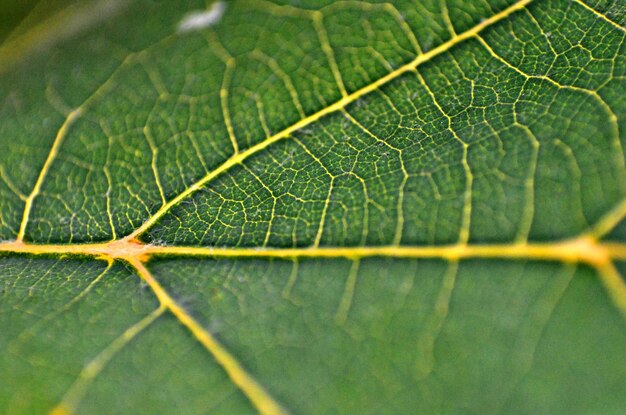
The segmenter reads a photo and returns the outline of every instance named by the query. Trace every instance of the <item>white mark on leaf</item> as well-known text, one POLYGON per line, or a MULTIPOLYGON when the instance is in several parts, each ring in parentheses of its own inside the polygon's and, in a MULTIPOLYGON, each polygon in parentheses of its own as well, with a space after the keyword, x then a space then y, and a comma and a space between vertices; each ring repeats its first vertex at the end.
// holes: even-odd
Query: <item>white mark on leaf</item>
POLYGON ((178 25, 177 31, 181 32, 194 31, 209 27, 214 25, 220 21, 226 8, 226 4, 222 1, 218 1, 211 6, 208 10, 195 11, 190 13, 183 17, 183 18, 178 25))

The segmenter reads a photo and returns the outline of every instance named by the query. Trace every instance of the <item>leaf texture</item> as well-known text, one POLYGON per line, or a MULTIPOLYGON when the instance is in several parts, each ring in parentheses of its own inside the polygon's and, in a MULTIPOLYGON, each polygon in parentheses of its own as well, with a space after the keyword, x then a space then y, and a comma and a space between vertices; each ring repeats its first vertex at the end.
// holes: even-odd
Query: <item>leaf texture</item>
POLYGON ((626 193, 625 145, 626 137, 626 7, 619 1, 546 0, 406 1, 235 1, 229 2, 41 2, 11 8, 0 32, 0 143, 0 385, 0 412, 9 414, 134 413, 417 413, 616 414, 624 412, 626 286, 624 282, 626 193))

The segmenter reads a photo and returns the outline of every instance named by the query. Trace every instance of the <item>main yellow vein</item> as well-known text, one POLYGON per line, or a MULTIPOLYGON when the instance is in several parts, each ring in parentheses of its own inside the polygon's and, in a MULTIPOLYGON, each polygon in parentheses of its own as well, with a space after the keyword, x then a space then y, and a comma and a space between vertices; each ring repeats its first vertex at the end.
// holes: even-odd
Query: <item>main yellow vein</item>
POLYGON ((475 36, 482 31, 516 12, 524 8, 534 0, 520 0, 509 7, 484 20, 469 30, 453 37, 439 46, 419 55, 412 61, 404 65, 373 82, 350 94, 344 96, 334 103, 302 119, 290 126, 242 152, 236 153, 222 164, 205 176, 188 187, 160 208, 127 238, 134 239, 141 235, 151 227, 174 206, 198 190, 204 185, 231 168, 276 142, 288 137, 293 133, 317 121, 324 116, 341 110, 351 103, 406 73, 414 70, 420 65, 449 50, 456 45, 475 36))
POLYGON ((626 28, 614 21, 604 14, 601 13, 581 0, 575 0, 575 4, 576 3, 582 6, 594 14, 598 17, 612 25, 618 29, 622 31, 626 32, 626 28))
POLYGON ((270 395, 243 367, 231 353, 227 350, 206 330, 176 302, 151 274, 141 261, 136 256, 131 256, 124 259, 135 268, 141 279, 145 281, 157 297, 163 307, 167 308, 196 338, 213 356, 218 363, 225 371, 231 380, 246 396, 260 413, 266 415, 280 415, 288 413, 270 395))
MULTIPOLYGON (((327 115, 342 110, 351 103, 450 49, 459 43, 476 36, 486 28, 506 18, 525 7, 534 0, 521 0, 506 9, 483 21, 468 31, 457 35, 452 28, 452 39, 425 53, 419 54, 414 60, 355 92, 347 94, 337 72, 343 98, 309 116, 303 116, 299 121, 244 151, 239 153, 234 134, 230 134, 235 154, 215 169, 164 204, 143 224, 124 240, 92 244, 54 245, 36 245, 23 242, 34 200, 37 196, 63 141, 72 125, 81 114, 81 108, 71 111, 61 126, 30 194, 24 198, 25 206, 16 242, 0 242, 0 252, 20 253, 38 255, 86 255, 110 260, 121 259, 129 263, 149 286, 161 303, 159 308, 126 331, 88 365, 56 409, 58 414, 74 412, 89 383, 120 348, 160 316, 166 308, 180 321, 213 356, 233 382, 262 414, 285 414, 285 410, 243 367, 235 357, 177 303, 152 275, 144 263, 149 257, 175 255, 204 257, 261 258, 295 259, 300 258, 347 258, 355 261, 337 317, 338 321, 345 321, 356 281, 359 259, 370 257, 415 258, 433 258, 451 261, 451 276, 452 286, 459 260, 474 258, 498 258, 583 263, 594 267, 615 305, 626 315, 626 285, 611 261, 626 259, 626 244, 597 242, 599 238, 613 229, 626 213, 626 200, 622 202, 587 233, 577 238, 549 243, 525 243, 470 245, 464 240, 456 244, 441 246, 320 247, 302 248, 221 248, 147 245, 135 241, 174 206, 215 178, 258 152, 327 115)), ((624 31, 624 29, 581 1, 575 1, 624 31)), ((443 305, 449 295, 447 291, 441 296, 443 305)))
MULTIPOLYGON (((385 246, 274 248, 225 248, 180 246, 158 246, 123 240, 105 243, 58 245, 53 244, 43 245, 28 244, 18 241, 0 243, 0 252, 36 255, 83 255, 106 259, 120 259, 125 260, 135 267, 146 280, 155 291, 156 295, 180 313, 185 313, 152 278, 142 263, 153 256, 185 256, 219 258, 252 258, 273 259, 322 258, 345 258, 354 260, 362 258, 375 257, 429 259, 441 259, 451 261, 467 259, 501 259, 547 261, 586 264, 596 269, 612 300, 621 312, 626 316, 626 284, 611 263, 615 260, 626 260, 626 243, 598 242, 596 238, 584 234, 578 238, 546 243, 476 244, 459 243, 450 245, 430 246, 385 246)), ((187 316, 182 322, 191 330, 202 329, 194 320, 187 316)), ((212 340, 205 344, 206 338, 199 335, 198 339, 208 348, 213 346, 212 340)))

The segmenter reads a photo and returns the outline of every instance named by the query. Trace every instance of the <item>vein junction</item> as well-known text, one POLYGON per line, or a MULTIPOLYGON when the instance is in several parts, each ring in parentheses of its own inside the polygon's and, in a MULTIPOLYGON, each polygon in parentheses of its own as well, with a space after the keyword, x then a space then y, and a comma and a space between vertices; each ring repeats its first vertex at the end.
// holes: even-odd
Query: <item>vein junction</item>
POLYGON ((613 263, 617 260, 626 260, 626 244, 600 241, 626 216, 626 200, 604 217, 587 233, 571 239, 547 243, 469 244, 465 236, 459 243, 441 246, 387 246, 323 247, 317 246, 302 248, 247 248, 176 246, 162 246, 147 244, 138 239, 173 207, 216 177, 272 144, 334 112, 340 111, 351 103, 407 72, 413 71, 420 65, 445 52, 460 42, 475 37, 486 28, 527 6, 533 0, 521 0, 462 34, 454 34, 450 40, 427 52, 420 54, 412 61, 370 84, 349 94, 342 88, 343 98, 311 115, 305 117, 288 128, 241 152, 233 139, 235 154, 220 166, 167 202, 142 225, 126 238, 103 243, 79 244, 36 244, 24 242, 30 212, 51 164, 68 129, 81 112, 80 108, 72 111, 59 131, 31 194, 26 196, 24 213, 17 240, 0 243, 0 252, 33 255, 69 255, 86 256, 109 261, 119 260, 128 263, 154 292, 161 305, 153 316, 158 316, 166 309, 176 316, 214 357, 231 379, 262 414, 283 414, 285 410, 237 361, 222 345, 172 298, 152 275, 145 264, 153 257, 170 255, 215 258, 270 258, 283 259, 314 258, 345 258, 353 260, 369 257, 440 259, 452 262, 471 258, 552 261, 587 265, 595 269, 615 306, 626 316, 626 285, 613 263))
POLYGON ((599 272, 605 285, 618 308, 626 315, 626 284, 620 279, 610 282, 605 280, 607 267, 612 265, 614 260, 626 260, 626 243, 601 242, 591 233, 571 239, 547 243, 473 244, 461 243, 438 246, 384 246, 277 248, 243 248, 221 247, 169 246, 150 245, 128 237, 121 240, 104 243, 82 244, 33 244, 16 241, 0 243, 0 252, 36 255, 70 255, 89 256, 104 260, 121 260, 130 264, 142 274, 149 275, 149 271, 142 265, 154 256, 184 256, 218 258, 264 258, 287 259, 310 258, 338 258, 357 259, 371 257, 407 258, 422 259, 440 259, 450 261, 476 258, 550 261, 585 264, 594 268, 599 272))

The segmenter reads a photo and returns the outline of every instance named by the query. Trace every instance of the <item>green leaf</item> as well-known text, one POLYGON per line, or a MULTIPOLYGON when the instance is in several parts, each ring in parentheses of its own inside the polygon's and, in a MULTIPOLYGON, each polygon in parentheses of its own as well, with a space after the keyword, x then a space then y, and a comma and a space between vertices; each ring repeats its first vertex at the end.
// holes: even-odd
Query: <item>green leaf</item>
POLYGON ((626 7, 618 1, 586 0, 364 1, 222 2, 94 1, 7 3, 0 31, 0 315, 0 414, 128 413, 409 413, 624 414, 626 286, 622 275, 626 258, 626 99, 626 7))

